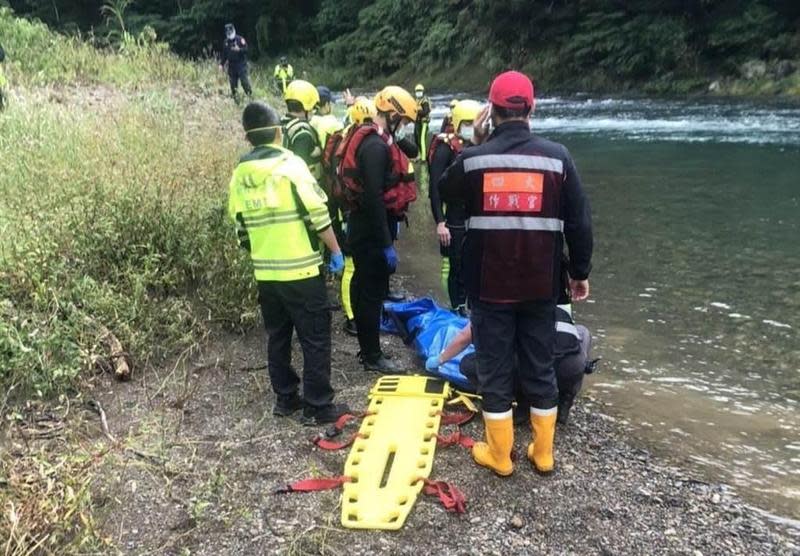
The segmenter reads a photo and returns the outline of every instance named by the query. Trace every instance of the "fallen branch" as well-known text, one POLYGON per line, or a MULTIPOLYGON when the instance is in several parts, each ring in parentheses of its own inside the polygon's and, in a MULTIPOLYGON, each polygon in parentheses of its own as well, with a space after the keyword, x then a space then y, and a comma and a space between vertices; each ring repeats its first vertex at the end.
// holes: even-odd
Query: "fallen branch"
POLYGON ((87 403, 100 417, 102 430, 107 439, 113 444, 117 444, 117 440, 110 432, 107 419, 106 414, 102 406, 97 400, 92 400, 87 403))

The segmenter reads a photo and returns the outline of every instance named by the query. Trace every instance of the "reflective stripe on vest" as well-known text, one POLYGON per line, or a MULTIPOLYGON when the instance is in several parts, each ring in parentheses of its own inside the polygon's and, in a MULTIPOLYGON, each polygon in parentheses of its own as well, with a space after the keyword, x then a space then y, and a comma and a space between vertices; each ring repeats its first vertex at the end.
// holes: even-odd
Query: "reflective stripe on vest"
POLYGON ((580 337, 576 326, 572 324, 564 322, 556 322, 556 331, 569 334, 575 337, 580 340, 580 337))
POLYGON ((465 172, 477 170, 503 168, 530 169, 535 170, 563 173, 563 160, 540 156, 536 156, 517 154, 490 154, 471 157, 464 160, 464 168, 465 172))
POLYGON ((474 216, 466 220, 466 225, 467 229, 480 230, 510 230, 533 231, 563 232, 564 223, 562 219, 552 218, 517 216, 474 216))
POLYGON ((322 264, 322 256, 318 253, 304 257, 293 259, 252 259, 254 269, 259 270, 289 270, 308 267, 309 266, 322 264))
POLYGON ((244 223, 247 228, 252 228, 266 226, 271 224, 286 223, 303 219, 301 215, 297 210, 293 211, 276 211, 268 215, 250 216, 243 216, 244 223))

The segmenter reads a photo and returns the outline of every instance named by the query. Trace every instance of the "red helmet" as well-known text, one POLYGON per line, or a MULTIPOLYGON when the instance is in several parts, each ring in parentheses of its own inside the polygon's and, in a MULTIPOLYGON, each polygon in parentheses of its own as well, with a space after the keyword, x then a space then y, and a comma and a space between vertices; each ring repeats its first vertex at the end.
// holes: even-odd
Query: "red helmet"
POLYGON ((532 82, 525 74, 515 71, 508 71, 497 76, 492 83, 489 95, 489 101, 494 105, 506 108, 520 110, 533 107, 534 103, 534 87, 532 82))

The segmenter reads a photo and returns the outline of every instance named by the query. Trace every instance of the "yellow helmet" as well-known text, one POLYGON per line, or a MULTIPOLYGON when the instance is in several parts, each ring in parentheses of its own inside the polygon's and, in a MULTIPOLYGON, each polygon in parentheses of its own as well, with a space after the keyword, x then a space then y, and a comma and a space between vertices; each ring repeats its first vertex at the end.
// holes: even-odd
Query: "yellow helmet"
POLYGON ((452 99, 450 102, 449 107, 451 111, 459 103, 458 99, 452 99))
POLYGON ((306 112, 311 112, 320 101, 319 94, 315 86, 308 82, 303 80, 293 80, 286 88, 284 99, 287 101, 294 100, 300 103, 306 112))
POLYGON ((480 113, 482 109, 482 105, 478 102, 473 100, 463 100, 456 103, 452 110, 452 120, 453 128, 457 134, 460 124, 464 121, 474 121, 480 113))
POLYGON ((419 92, 420 91, 424 92, 424 86, 420 83, 415 86, 415 92, 419 92))
POLYGON ((416 100, 404 89, 398 86, 387 86, 378 93, 374 99, 374 104, 377 111, 400 115, 413 121, 416 120, 418 110, 416 100))
POLYGON ((373 120, 376 114, 376 109, 374 103, 364 96, 360 96, 355 99, 355 103, 348 108, 348 116, 352 122, 359 125, 364 123, 366 119, 373 120))

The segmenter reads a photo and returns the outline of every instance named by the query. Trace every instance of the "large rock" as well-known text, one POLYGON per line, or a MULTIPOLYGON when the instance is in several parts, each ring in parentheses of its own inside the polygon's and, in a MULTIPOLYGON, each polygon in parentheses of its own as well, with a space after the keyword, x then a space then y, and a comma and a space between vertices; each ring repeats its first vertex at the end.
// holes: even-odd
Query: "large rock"
POLYGON ((767 65, 764 61, 758 60, 749 60, 740 66, 739 70, 742 77, 748 80, 763 78, 767 72, 767 65))

